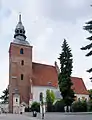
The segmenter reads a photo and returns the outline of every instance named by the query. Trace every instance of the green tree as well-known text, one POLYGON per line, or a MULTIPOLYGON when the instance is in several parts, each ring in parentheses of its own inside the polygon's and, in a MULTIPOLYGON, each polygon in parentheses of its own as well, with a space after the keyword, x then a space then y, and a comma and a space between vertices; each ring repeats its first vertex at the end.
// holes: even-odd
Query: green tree
POLYGON ((3 103, 7 103, 9 99, 9 91, 7 87, 3 92, 3 94, 0 98, 2 102, 3 103))
POLYGON ((60 73, 58 78, 59 88, 64 101, 66 105, 67 106, 71 105, 74 100, 74 93, 72 89, 71 88, 72 84, 73 85, 71 81, 72 68, 73 68, 72 64, 73 62, 71 50, 69 47, 69 46, 66 41, 65 38, 62 45, 62 51, 59 58, 60 62, 60 73))
MULTIPOLYGON (((91 41, 90 42, 88 45, 87 45, 81 48, 81 50, 90 50, 85 56, 89 57, 90 56, 92 55, 92 49, 91 51, 92 47, 92 35, 91 36, 86 38, 91 41)), ((92 20, 88 22, 86 22, 86 25, 82 28, 87 31, 91 34, 92 34, 92 24, 92 20)), ((92 72, 92 68, 91 68, 88 70, 86 71, 90 73, 92 72)), ((90 78, 91 80, 92 78, 92 77, 90 78)))
POLYGON ((92 100, 92 89, 90 89, 89 91, 88 89, 90 99, 92 100))
POLYGON ((51 91, 50 91, 52 104, 55 102, 55 95, 52 89, 51 91))
POLYGON ((55 96, 53 91, 51 90, 52 91, 48 90, 46 92, 46 99, 47 107, 47 111, 52 111, 52 106, 55 100, 55 96))

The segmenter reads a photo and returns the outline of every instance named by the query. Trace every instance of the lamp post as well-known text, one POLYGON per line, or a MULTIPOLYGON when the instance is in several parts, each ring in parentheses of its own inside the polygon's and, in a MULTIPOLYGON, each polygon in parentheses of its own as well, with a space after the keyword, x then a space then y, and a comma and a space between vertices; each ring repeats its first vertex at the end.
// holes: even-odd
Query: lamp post
POLYGON ((43 97, 43 93, 41 91, 40 96, 40 98, 42 110, 42 119, 44 119, 44 111, 43 104, 44 106, 43 97))

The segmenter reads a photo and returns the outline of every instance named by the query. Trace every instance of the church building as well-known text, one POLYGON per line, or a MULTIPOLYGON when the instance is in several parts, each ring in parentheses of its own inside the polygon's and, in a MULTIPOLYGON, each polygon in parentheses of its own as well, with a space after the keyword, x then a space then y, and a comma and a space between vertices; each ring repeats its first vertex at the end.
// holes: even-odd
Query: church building
MULTIPOLYGON (((15 29, 14 40, 10 43, 9 52, 9 111, 12 112, 17 112, 19 109, 20 105, 23 105, 28 106, 34 101, 40 102, 40 98, 39 97, 41 92, 43 92, 44 96, 44 102, 45 100, 46 94, 46 90, 48 89, 53 90, 57 98, 61 98, 58 86, 58 78, 59 68, 56 62, 55 61, 55 65, 49 65, 38 63, 33 62, 32 57, 32 50, 33 46, 31 46, 29 42, 26 40, 25 29, 22 23, 21 19, 21 15, 19 15, 19 21, 15 29)), ((84 98, 88 99, 88 93, 83 81, 82 78, 80 78, 72 77, 71 79, 73 82, 73 88, 77 98, 78 96, 81 98, 86 97, 84 98)))

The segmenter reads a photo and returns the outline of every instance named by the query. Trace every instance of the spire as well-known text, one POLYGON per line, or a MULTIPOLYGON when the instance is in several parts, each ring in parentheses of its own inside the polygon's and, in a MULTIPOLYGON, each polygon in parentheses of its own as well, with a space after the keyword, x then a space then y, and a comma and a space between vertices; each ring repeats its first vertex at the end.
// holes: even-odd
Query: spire
POLYGON ((19 14, 19 20, 17 25, 15 29, 15 33, 14 38, 20 39, 21 40, 25 40, 26 38, 25 34, 25 30, 21 20, 21 14, 19 14))
POLYGON ((24 44, 29 45, 29 44, 26 40, 25 29, 22 23, 21 17, 21 13, 20 12, 19 16, 18 20, 19 18, 18 23, 15 29, 14 39, 15 37, 14 42, 15 42, 19 44, 24 44))
POLYGON ((23 23, 21 21, 21 14, 19 14, 19 23, 23 23))

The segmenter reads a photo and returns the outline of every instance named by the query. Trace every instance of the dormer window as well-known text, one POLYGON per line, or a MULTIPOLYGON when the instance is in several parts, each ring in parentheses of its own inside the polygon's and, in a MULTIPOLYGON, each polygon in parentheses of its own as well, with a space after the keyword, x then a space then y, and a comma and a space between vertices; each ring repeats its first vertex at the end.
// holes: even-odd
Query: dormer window
POLYGON ((48 85, 51 86, 51 82, 48 82, 48 85))
POLYGON ((24 54, 23 48, 20 49, 20 54, 24 54))

